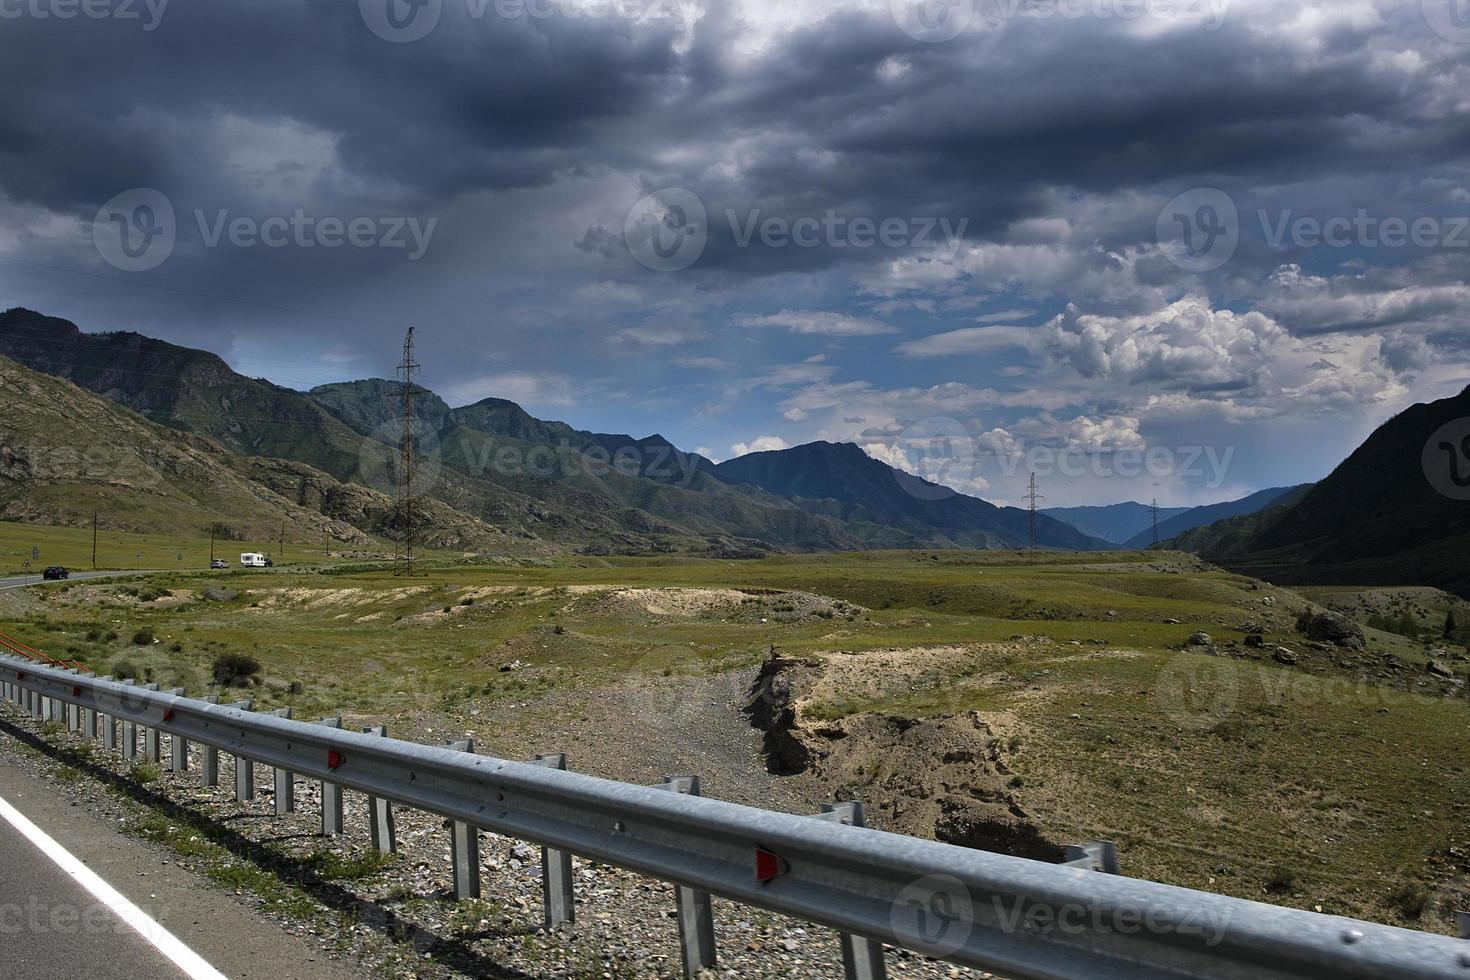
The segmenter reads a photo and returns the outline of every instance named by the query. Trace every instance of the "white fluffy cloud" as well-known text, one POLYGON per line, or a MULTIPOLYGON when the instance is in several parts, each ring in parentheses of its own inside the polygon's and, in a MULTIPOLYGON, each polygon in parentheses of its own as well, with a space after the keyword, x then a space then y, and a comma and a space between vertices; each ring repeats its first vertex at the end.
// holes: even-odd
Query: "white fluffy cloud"
POLYGON ((775 314, 765 315, 743 315, 735 317, 734 322, 739 327, 772 327, 786 329, 798 334, 838 336, 867 336, 896 333, 895 328, 880 321, 832 312, 786 310, 775 314))
POLYGON ((1237 314, 1229 310, 1214 310, 1204 298, 1191 296, 1144 316, 1114 317, 1080 313, 1074 306, 1045 326, 1042 342, 1047 355, 1070 365, 1080 376, 1134 384, 1149 383, 1192 388, 1249 383, 1254 375, 1267 368, 1272 353, 1290 338, 1284 328, 1262 313, 1237 314))
POLYGON ((762 435, 748 442, 735 442, 730 448, 732 458, 759 452, 777 451, 789 448, 785 440, 779 436, 771 435, 762 435))

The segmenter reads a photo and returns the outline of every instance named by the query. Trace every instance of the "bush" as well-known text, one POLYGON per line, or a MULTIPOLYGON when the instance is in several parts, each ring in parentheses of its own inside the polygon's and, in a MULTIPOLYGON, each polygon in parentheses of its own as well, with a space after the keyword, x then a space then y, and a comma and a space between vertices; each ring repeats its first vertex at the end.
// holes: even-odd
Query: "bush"
POLYGON ((1267 891, 1274 894, 1283 894, 1291 891, 1297 886, 1297 878, 1294 871, 1281 865, 1273 865, 1269 871, 1265 886, 1267 891))
POLYGON ((144 646, 153 644, 155 640, 155 636, 152 630, 145 628, 137 631, 133 636, 132 641, 134 645, 144 646))
POLYGON ((131 662, 125 659, 120 659, 113 662, 110 668, 111 675, 118 679, 138 679, 141 675, 139 669, 131 662))
POLYGON ((1424 888, 1415 882, 1404 885, 1389 896, 1389 904, 1394 908, 1406 919, 1419 919, 1428 907, 1430 900, 1430 896, 1424 888))
POLYGON ((244 687, 252 683, 260 671, 261 665, 254 657, 247 654, 225 653, 215 658, 212 667, 212 675, 216 684, 227 686, 244 687))

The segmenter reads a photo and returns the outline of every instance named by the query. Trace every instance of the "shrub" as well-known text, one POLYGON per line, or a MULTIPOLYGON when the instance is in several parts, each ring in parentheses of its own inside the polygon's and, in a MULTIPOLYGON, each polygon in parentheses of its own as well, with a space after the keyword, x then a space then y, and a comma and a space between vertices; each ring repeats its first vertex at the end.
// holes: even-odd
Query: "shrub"
POLYGON ((216 657, 212 666, 212 673, 215 683, 220 685, 242 687, 248 686, 260 672, 261 665, 254 657, 247 654, 224 653, 216 657))
POLYGON ((153 644, 155 640, 155 635, 151 629, 145 628, 137 631, 133 636, 132 641, 134 645, 144 646, 153 644))
POLYGON ((1292 870, 1281 865, 1275 865, 1269 871, 1265 886, 1268 893, 1281 894, 1292 891, 1297 883, 1296 875, 1292 870))
POLYGON ((113 677, 120 679, 135 679, 140 678, 141 674, 137 667, 130 661, 123 659, 118 659, 112 663, 110 670, 113 677))
POLYGON ((1407 919, 1419 919, 1429 905, 1430 897, 1426 890, 1417 883, 1409 883, 1404 885, 1389 896, 1388 903, 1407 919))

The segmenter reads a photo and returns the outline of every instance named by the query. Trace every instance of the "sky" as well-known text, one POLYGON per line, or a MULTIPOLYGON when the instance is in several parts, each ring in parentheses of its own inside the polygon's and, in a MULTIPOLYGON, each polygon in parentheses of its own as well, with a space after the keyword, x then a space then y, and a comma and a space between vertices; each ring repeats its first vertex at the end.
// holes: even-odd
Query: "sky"
POLYGON ((126 329, 217 352, 239 371, 293 387, 392 374, 406 326, 416 327, 422 382, 456 405, 495 395, 585 429, 661 435, 716 459, 819 440, 856 442, 881 460, 1000 503, 1018 502, 1033 471, 1049 506, 1146 500, 1189 506, 1322 477, 1393 413, 1470 384, 1470 4, 1465 0, 363 0, 264 0, 249 5, 172 0, 0 0, 0 306, 28 306, 96 330, 126 329))

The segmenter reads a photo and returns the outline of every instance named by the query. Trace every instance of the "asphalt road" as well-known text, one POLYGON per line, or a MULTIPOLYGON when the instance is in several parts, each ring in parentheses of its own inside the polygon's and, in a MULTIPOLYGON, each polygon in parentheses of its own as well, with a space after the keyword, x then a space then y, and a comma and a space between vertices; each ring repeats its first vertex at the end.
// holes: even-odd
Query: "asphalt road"
MULTIPOLYGON (((0 591, 42 584, 52 584, 43 580, 41 573, 43 569, 39 568, 28 576, 16 576, 5 578, 0 578, 0 591)), ((146 573, 142 570, 137 571, 71 571, 68 581, 77 581, 102 578, 115 577, 146 573)))
POLYGON ((95 898, 8 823, 0 822, 0 867, 6 869, 0 879, 0 967, 0 976, 15 978, 45 977, 132 978, 174 978, 186 976, 101 901, 95 898))
MULTIPOLYGON (((21 759, 13 735, 0 730, 0 799, 21 813, 70 858, 98 877, 156 924, 141 924, 159 938, 158 926, 169 933, 176 956, 180 946, 210 968, 193 976, 221 974, 234 980, 357 980, 362 974, 350 964, 332 961, 324 952, 260 914, 251 898, 239 899, 178 865, 176 856, 118 832, 115 821, 89 807, 88 798, 104 791, 89 779, 61 786, 38 779, 21 759)), ((124 921, 107 901, 85 888, 6 818, 0 818, 0 978, 7 980, 50 980, 61 976, 93 980, 175 979, 190 976, 124 921)))

